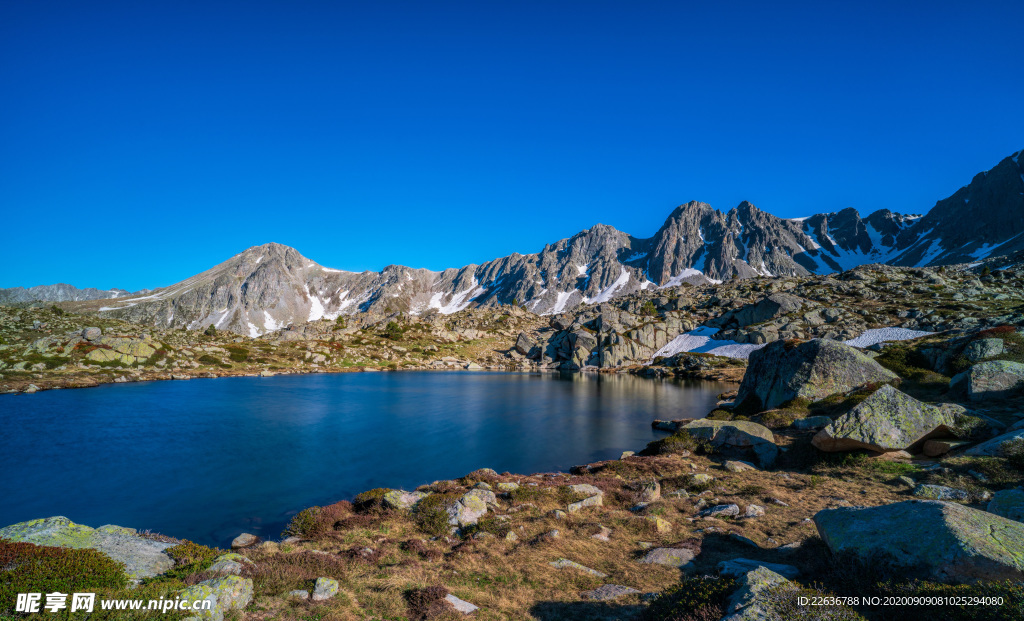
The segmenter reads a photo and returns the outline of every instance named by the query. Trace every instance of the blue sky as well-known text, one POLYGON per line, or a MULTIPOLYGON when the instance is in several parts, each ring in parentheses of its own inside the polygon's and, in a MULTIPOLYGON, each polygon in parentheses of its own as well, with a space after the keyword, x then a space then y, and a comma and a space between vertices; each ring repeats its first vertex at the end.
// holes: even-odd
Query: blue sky
POLYGON ((56 283, 133 289, 169 285, 262 242, 279 241, 328 266, 361 271, 395 263, 435 269, 477 263, 516 251, 526 253, 599 222, 645 237, 654 233, 674 206, 695 198, 727 211, 744 199, 783 218, 842 208, 921 212, 1024 145, 1024 72, 1019 49, 1024 2, 853 3, 520 2, 69 2, 17 0, 0 4, 0 212, 4 232, 0 252, 0 287, 56 283))

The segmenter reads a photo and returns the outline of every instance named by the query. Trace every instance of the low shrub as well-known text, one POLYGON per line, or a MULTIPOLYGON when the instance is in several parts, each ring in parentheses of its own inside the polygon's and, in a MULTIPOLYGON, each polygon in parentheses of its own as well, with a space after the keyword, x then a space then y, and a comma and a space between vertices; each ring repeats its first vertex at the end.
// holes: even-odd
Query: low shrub
POLYGON ((444 586, 431 586, 421 589, 413 589, 406 592, 405 596, 409 617, 413 621, 428 621, 445 615, 454 610, 453 606, 445 599, 449 593, 444 586))
POLYGON ((314 506, 303 510, 296 514, 282 533, 283 537, 295 536, 310 539, 314 539, 322 537, 333 531, 337 523, 350 514, 353 505, 345 501, 341 501, 327 506, 314 506))
POLYGON ((59 592, 63 593, 84 592, 94 589, 119 589, 127 587, 128 579, 124 572, 124 565, 95 550, 39 546, 29 543, 0 540, 0 613, 12 612, 18 593, 38 592, 42 593, 59 592))
POLYGON ((375 488, 358 494, 352 501, 352 506, 357 512, 364 513, 383 510, 383 499, 386 494, 392 490, 385 488, 375 488))
POLYGON ((435 536, 442 536, 448 534, 451 528, 448 521, 449 517, 446 509, 448 504, 455 501, 458 497, 453 494, 434 494, 424 498, 417 503, 413 516, 418 528, 425 533, 435 536))
POLYGON ((242 363, 247 361, 249 357, 249 352, 247 349, 240 347, 230 346, 226 348, 229 353, 229 357, 232 361, 242 363))
POLYGON ((735 587, 735 581, 729 578, 717 578, 709 576, 685 577, 681 583, 665 590, 646 608, 640 618, 644 621, 716 621, 724 616, 727 597, 735 587))
POLYGON ((639 454, 644 455, 655 455, 680 454, 686 451, 693 453, 709 454, 713 452, 713 448, 708 441, 696 438, 685 430, 679 430, 671 435, 648 444, 646 448, 639 454))
POLYGON ((167 554, 175 561, 175 567, 166 576, 171 577, 184 577, 201 572, 208 568, 214 559, 224 551, 188 541, 186 541, 165 550, 167 554))

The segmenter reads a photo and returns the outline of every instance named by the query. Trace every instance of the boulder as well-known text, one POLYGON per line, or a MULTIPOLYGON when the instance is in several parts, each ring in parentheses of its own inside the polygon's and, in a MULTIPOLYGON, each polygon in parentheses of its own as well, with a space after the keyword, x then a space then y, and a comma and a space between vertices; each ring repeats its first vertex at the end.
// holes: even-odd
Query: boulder
POLYGON ((702 517, 734 517, 739 515, 740 511, 738 505, 734 504, 720 504, 700 511, 699 515, 702 517))
POLYGON ((330 578, 321 577, 316 580, 312 596, 312 601, 321 601, 330 599, 337 595, 339 589, 339 585, 338 581, 330 578))
POLYGON ((1015 448, 1019 450, 1024 449, 1024 427, 998 436, 975 446, 965 451, 963 455, 972 456, 1003 456, 1015 448))
POLYGON ((802 398, 814 401, 833 394, 846 392, 868 383, 885 382, 897 379, 897 375, 886 369, 854 347, 833 340, 816 339, 805 342, 776 341, 750 354, 749 362, 735 401, 741 407, 759 411, 775 408, 795 398, 802 398))
POLYGON ((794 420, 791 426, 795 429, 800 430, 810 430, 823 428, 829 425, 833 420, 827 416, 812 416, 801 419, 794 420))
POLYGON ((408 511, 414 508, 417 503, 428 494, 422 492, 410 492, 402 490, 390 490, 382 497, 382 503, 385 507, 395 510, 408 511))
POLYGON ((468 615, 478 610, 478 606, 474 605, 451 594, 445 595, 445 600, 458 612, 468 615))
POLYGON ((717 567, 720 575, 737 578, 743 576, 759 567, 764 567, 788 579, 794 579, 800 575, 799 568, 789 565, 772 563, 744 558, 736 558, 726 561, 720 562, 717 567))
POLYGON ((114 560, 125 564, 125 574, 132 579, 150 578, 169 571, 175 563, 164 551, 175 544, 156 541, 138 536, 134 529, 110 525, 94 528, 74 523, 63 515, 14 524, 0 529, 0 538, 15 542, 26 542, 42 546, 63 547, 79 549, 87 548, 97 550, 114 560))
POLYGON ((766 595, 778 588, 790 588, 795 590, 796 586, 791 583, 783 576, 762 565, 748 572, 737 581, 738 588, 730 597, 726 607, 727 615, 721 621, 745 621, 775 619, 770 602, 766 601, 766 595))
POLYGON ((561 569, 566 568, 572 568, 599 578, 606 578, 607 574, 601 572, 564 558, 560 558, 555 561, 548 563, 553 567, 561 569))
POLYGON ((261 542, 261 540, 258 536, 248 533, 242 533, 233 539, 231 543, 231 549, 240 549, 249 547, 257 544, 261 542))
POLYGON ((639 561, 641 564, 655 564, 686 569, 692 569, 696 552, 688 548, 655 548, 648 551, 639 561))
POLYGON ((253 600, 253 580, 232 575, 203 581, 178 592, 182 600, 193 601, 212 600, 213 604, 211 610, 193 611, 197 613, 193 618, 215 620, 224 618, 224 612, 233 609, 242 610, 253 600))
POLYGON ((1007 398, 1024 393, 1024 364, 1010 361, 990 361, 977 363, 967 370, 953 377, 950 384, 950 393, 965 396, 972 401, 980 401, 1007 398))
POLYGON ((638 594, 642 591, 626 586, 610 584, 606 584, 593 590, 581 593, 581 598, 596 601, 610 601, 627 595, 638 594))
MULTIPOLYGON (((488 505, 482 495, 475 492, 483 492, 483 490, 473 490, 463 495, 459 500, 450 504, 445 508, 449 517, 449 524, 453 526, 463 527, 476 524, 480 518, 486 514, 488 510, 488 505)), ((489 492, 493 497, 493 492, 489 492)))
POLYGON ((969 583, 979 580, 1022 580, 1024 574, 1024 524, 958 504, 932 500, 912 500, 898 503, 866 508, 844 507, 819 511, 813 519, 820 536, 834 553, 851 551, 869 560, 873 553, 889 554, 897 564, 920 568, 927 579, 950 583, 969 583))
POLYGON ((525 333, 519 333, 513 349, 524 356, 529 356, 533 352, 536 345, 525 333))
POLYGON ((817 433, 812 440, 813 445, 821 450, 830 452, 866 449, 878 452, 906 450, 917 446, 933 436, 950 435, 955 416, 952 409, 932 406, 918 401, 889 385, 884 385, 879 389, 817 433))
POLYGON ((992 357, 1000 355, 1004 352, 1004 341, 998 338, 987 338, 976 340, 971 342, 963 349, 962 354, 966 359, 972 363, 976 363, 992 357))
POLYGON ((645 481, 636 485, 638 502, 643 502, 648 503, 658 501, 661 497, 661 485, 656 481, 645 481))
POLYGON ((769 429, 759 424, 749 421, 723 421, 704 419, 698 419, 686 425, 682 428, 695 438, 708 441, 717 448, 727 450, 732 449, 740 451, 753 453, 761 467, 770 467, 774 462, 778 454, 778 448, 774 441, 774 437, 769 429))
POLYGON ((930 439, 924 442, 922 451, 926 457, 938 457, 944 455, 952 450, 961 448, 971 443, 968 441, 946 438, 942 439, 930 439))
POLYGON ((1002 490, 995 493, 986 508, 987 512, 1019 522, 1024 522, 1024 490, 1019 488, 1002 490))
POLYGON ((102 336, 102 330, 98 327, 86 327, 82 332, 82 338, 88 341, 94 341, 98 339, 102 336))
POLYGON ((734 460, 728 460, 723 463, 723 466, 727 471, 737 473, 747 471, 756 471, 757 469, 754 465, 744 461, 734 460))
POLYGON ((969 502, 973 496, 970 492, 963 490, 940 485, 928 484, 917 484, 912 492, 915 497, 926 499, 935 500, 956 501, 969 502))

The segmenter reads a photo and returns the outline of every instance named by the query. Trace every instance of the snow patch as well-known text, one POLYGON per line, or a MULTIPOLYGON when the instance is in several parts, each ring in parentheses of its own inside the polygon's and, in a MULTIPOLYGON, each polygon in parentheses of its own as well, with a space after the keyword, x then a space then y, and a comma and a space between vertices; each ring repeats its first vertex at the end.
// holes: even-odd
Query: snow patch
POLYGON ((279 323, 270 315, 268 311, 264 311, 264 324, 265 328, 268 332, 277 330, 285 326, 283 323, 279 323))
POLYGON ((573 289, 572 291, 566 292, 559 292, 557 295, 555 304, 549 312, 544 314, 556 314, 561 312, 565 307, 569 299, 574 293, 578 293, 578 289, 573 289))
POLYGON ((605 302, 611 299, 616 292, 627 284, 630 279, 630 275, 628 271, 625 267, 621 267, 621 271, 619 277, 610 286, 598 293, 598 295, 591 299, 584 298, 584 303, 593 304, 605 302))
POLYGON ((747 359, 751 352, 764 348, 765 344, 743 344, 728 340, 719 340, 711 338, 720 330, 709 327, 700 327, 694 330, 681 334, 655 353, 651 361, 658 357, 668 357, 682 352, 704 353, 740 359, 747 359))
POLYGON ((883 342, 890 341, 897 341, 913 339, 933 334, 935 332, 924 331, 895 327, 889 327, 885 328, 870 329, 855 338, 843 342, 847 345, 863 348, 883 342))
POLYGON ((704 276, 703 272, 692 268, 685 268, 683 271, 673 277, 663 285, 658 288, 661 289, 680 285, 687 278, 695 276, 704 276))
POLYGON ((578 276, 583 276, 587 274, 589 268, 589 264, 585 264, 581 266, 578 266, 580 265, 575 266, 578 272, 578 276))

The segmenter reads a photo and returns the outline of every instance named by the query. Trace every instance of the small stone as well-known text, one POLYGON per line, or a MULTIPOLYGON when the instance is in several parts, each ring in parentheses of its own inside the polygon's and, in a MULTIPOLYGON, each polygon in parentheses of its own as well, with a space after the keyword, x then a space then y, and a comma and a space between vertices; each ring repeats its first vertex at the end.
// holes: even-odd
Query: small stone
POLYGON ((717 567, 720 575, 737 578, 744 575, 760 566, 764 567, 789 579, 794 579, 800 575, 799 569, 790 565, 772 563, 744 558, 736 558, 726 561, 720 562, 717 567))
POLYGON ((666 520, 656 516, 646 516, 645 519, 654 525, 656 529, 659 533, 667 533, 672 531, 672 524, 666 520))
POLYGON ((250 547, 261 542, 261 540, 258 536, 248 533, 242 533, 233 539, 231 543, 231 549, 238 549, 250 547))
POLYGON ((608 542, 613 531, 609 528, 603 525, 598 528, 600 528, 599 532, 591 536, 591 538, 599 541, 608 542))
POLYGON ((763 506, 755 505, 748 505, 745 512, 744 517, 749 518, 761 517, 765 515, 765 509, 763 506))
POLYGON ((478 607, 451 594, 449 594, 444 598, 459 612, 468 615, 478 610, 478 607))
POLYGON ((325 577, 321 577, 316 580, 312 597, 312 601, 320 601, 332 598, 338 593, 339 587, 337 580, 325 577))
POLYGON ((304 599, 309 599, 310 595, 308 591, 304 590, 294 590, 289 592, 288 592, 287 596, 290 598, 304 599))
POLYGON ((593 590, 584 592, 580 595, 585 599, 597 601, 610 601, 628 595, 637 594, 642 593, 638 590, 630 587, 620 585, 606 584, 593 590))
POLYGON ((566 568, 572 568, 594 576, 600 578, 604 578, 608 575, 601 572, 582 565, 576 562, 564 558, 560 558, 555 561, 548 563, 552 566, 559 569, 566 568))
POLYGON ((925 484, 921 484, 916 486, 913 491, 913 495, 920 498, 935 500, 941 500, 970 501, 971 495, 968 491, 937 485, 925 484))
POLYGON ((747 462, 736 460, 728 460, 722 466, 728 471, 736 473, 747 471, 758 470, 754 465, 747 462))
POLYGON ((918 483, 913 479, 905 475, 897 478, 898 482, 911 487, 915 487, 918 483))
POLYGON ((509 531, 504 537, 506 541, 510 542, 514 542, 518 541, 519 537, 518 536, 515 532, 511 531, 509 531))
POLYGON ((565 511, 559 510, 554 510, 550 512, 549 511, 549 515, 555 519, 562 520, 567 519, 568 515, 565 511))
POLYGON ((635 451, 623 451, 619 458, 620 460, 635 455, 635 451))
POLYGON ((540 539, 547 541, 553 541, 561 539, 561 535, 559 529, 554 529, 540 535, 540 539))
POLYGON ((497 485, 497 489, 502 492, 510 492, 520 488, 519 484, 514 482, 498 482, 497 485))
POLYGON ((693 550, 686 548, 655 548, 648 551, 639 561, 641 564, 657 564, 672 567, 683 567, 691 564, 696 555, 693 550))
POLYGON ((738 505, 734 504, 724 504, 711 507, 700 512, 700 517, 715 517, 738 516, 740 511, 738 505))
POLYGON ((649 503, 658 501, 661 497, 661 485, 656 481, 648 481, 637 484, 638 491, 637 494, 638 501, 642 503, 649 503))
POLYGON ((102 336, 102 330, 98 327, 88 327, 82 330, 82 338, 89 341, 94 341, 98 339, 102 336))
POLYGON ((567 507, 568 512, 576 512, 586 507, 599 506, 603 505, 603 494, 598 494, 576 502, 570 503, 567 507))

